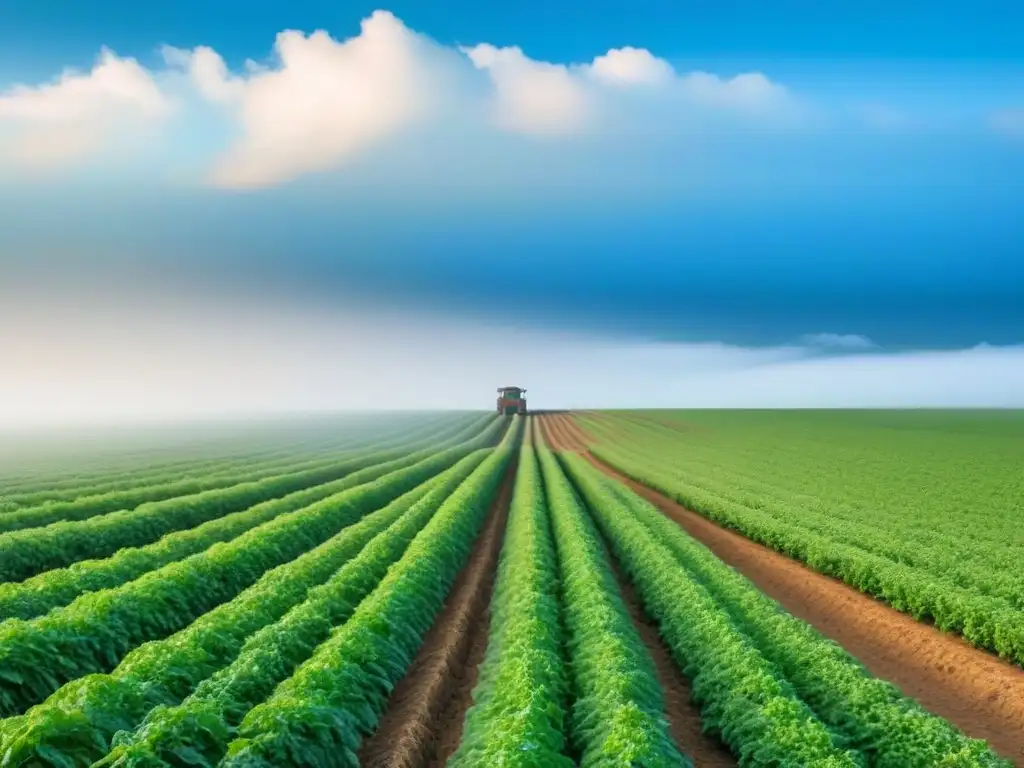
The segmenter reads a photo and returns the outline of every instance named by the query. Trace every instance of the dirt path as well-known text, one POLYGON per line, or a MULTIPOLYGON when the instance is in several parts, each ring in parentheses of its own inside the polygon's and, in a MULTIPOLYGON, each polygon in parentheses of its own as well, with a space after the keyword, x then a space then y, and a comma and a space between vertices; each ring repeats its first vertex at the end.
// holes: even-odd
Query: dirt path
POLYGON ((557 415, 544 428, 562 450, 578 451, 605 473, 622 481, 662 511, 795 616, 805 621, 860 660, 873 675, 890 681, 930 711, 946 719, 971 736, 987 740, 997 752, 1024 767, 1024 671, 974 647, 958 637, 944 633, 774 551, 720 527, 656 491, 631 480, 586 452, 587 437, 569 417, 557 415))
MULTIPOLYGON (((654 663, 658 682, 664 694, 665 714, 669 722, 671 736, 682 752, 690 757, 699 768, 722 768, 734 766, 738 763, 727 747, 716 739, 702 732, 700 711, 693 702, 690 682, 680 671, 658 631, 657 626, 646 614, 635 590, 612 559, 612 566, 621 594, 635 626, 654 663)), ((565 429, 554 419, 546 417, 539 422, 543 438, 547 445, 562 450, 586 449, 581 436, 565 429)))
POLYGON ((411 768, 428 765, 443 765, 459 745, 465 713, 471 703, 471 694, 486 647, 489 625, 489 605, 515 478, 516 464, 514 460, 505 477, 483 528, 466 565, 460 572, 442 610, 406 674, 396 687, 376 733, 362 744, 358 757, 361 765, 377 768, 411 768))

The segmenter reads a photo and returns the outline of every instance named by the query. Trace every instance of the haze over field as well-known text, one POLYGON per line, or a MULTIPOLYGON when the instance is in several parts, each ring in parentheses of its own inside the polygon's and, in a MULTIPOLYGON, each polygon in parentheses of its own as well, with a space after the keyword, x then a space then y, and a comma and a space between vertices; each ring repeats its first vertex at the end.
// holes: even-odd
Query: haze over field
POLYGON ((1024 13, 903 3, 895 10, 871 2, 837 13, 749 5, 744 12, 634 2, 627 17, 602 6, 517 4, 513 11, 464 2, 439 6, 409 0, 384 9, 303 0, 273 13, 231 0, 213 15, 197 0, 144 8, 110 0, 82 10, 41 1, 0 11, 0 424, 20 426, 368 409, 487 408, 498 384, 527 386, 532 408, 665 407, 1024 406, 1024 68, 1015 44, 1024 32, 1024 13))

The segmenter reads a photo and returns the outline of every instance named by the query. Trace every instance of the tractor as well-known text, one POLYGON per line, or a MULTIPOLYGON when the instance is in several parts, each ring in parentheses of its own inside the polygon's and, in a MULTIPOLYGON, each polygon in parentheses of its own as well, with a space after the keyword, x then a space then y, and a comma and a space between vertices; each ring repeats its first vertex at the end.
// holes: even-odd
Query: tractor
POLYGON ((526 401, 524 395, 527 390, 517 387, 502 387, 497 389, 498 394, 497 403, 497 413, 505 415, 522 414, 526 414, 526 401))

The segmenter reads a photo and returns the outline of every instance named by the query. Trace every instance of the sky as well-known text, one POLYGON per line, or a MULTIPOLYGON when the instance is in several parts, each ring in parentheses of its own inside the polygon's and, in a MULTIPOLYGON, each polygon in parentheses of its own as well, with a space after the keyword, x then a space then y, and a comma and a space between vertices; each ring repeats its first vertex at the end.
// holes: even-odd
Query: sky
POLYGON ((486 408, 499 384, 526 386, 535 407, 661 407, 1024 406, 1024 8, 1013 2, 654 2, 473 3, 220 2, 83 3, 11 0, 0 5, 0 424, 185 418, 191 415, 397 407, 486 408))

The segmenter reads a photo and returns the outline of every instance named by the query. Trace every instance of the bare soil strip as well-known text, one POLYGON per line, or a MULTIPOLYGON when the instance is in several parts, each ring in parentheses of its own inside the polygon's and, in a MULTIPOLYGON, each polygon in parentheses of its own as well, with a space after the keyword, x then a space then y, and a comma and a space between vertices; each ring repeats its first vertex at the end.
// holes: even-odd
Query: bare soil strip
MULTIPOLYGON (((700 767, 721 768, 736 766, 737 762, 727 747, 716 738, 703 733, 699 709, 693 702, 690 682, 680 671, 658 631, 657 626, 647 615, 633 587, 620 571, 610 551, 611 563, 621 594, 635 626, 654 663, 657 679, 664 696, 665 714, 670 726, 670 733, 677 746, 700 767)), ((539 422, 546 445, 561 450, 577 450, 563 446, 570 445, 585 449, 585 444, 575 435, 559 428, 558 422, 546 417, 539 422)))
POLYGON ((461 738, 464 716, 471 702, 471 694, 486 647, 489 625, 489 607, 500 549, 503 540, 516 469, 514 460, 505 477, 467 563, 460 572, 442 610, 406 674, 396 687, 376 732, 362 744, 358 757, 361 765, 377 768, 414 768, 433 764, 442 765, 455 750, 461 738))
POLYGON ((587 439, 570 417, 555 416, 548 430, 561 450, 576 450, 605 473, 620 480, 649 501, 790 612, 836 642, 861 661, 873 675, 891 682, 932 712, 952 722, 970 736, 987 740, 997 752, 1024 767, 1024 670, 972 646, 957 636, 946 634, 779 553, 721 527, 658 492, 628 478, 589 454, 585 447, 587 439))
POLYGON ((558 415, 540 417, 539 425, 547 445, 557 451, 568 451, 587 454, 589 445, 592 441, 570 417, 558 415))
POLYGON ((700 768, 723 768, 737 766, 737 761, 728 748, 716 738, 703 732, 699 710, 692 700, 692 689, 689 681, 680 671, 659 633, 656 625, 646 614, 632 585, 621 574, 612 562, 622 595, 633 621, 655 665, 657 680, 664 694, 665 714, 669 722, 671 736, 682 752, 693 760, 694 764, 700 768))

